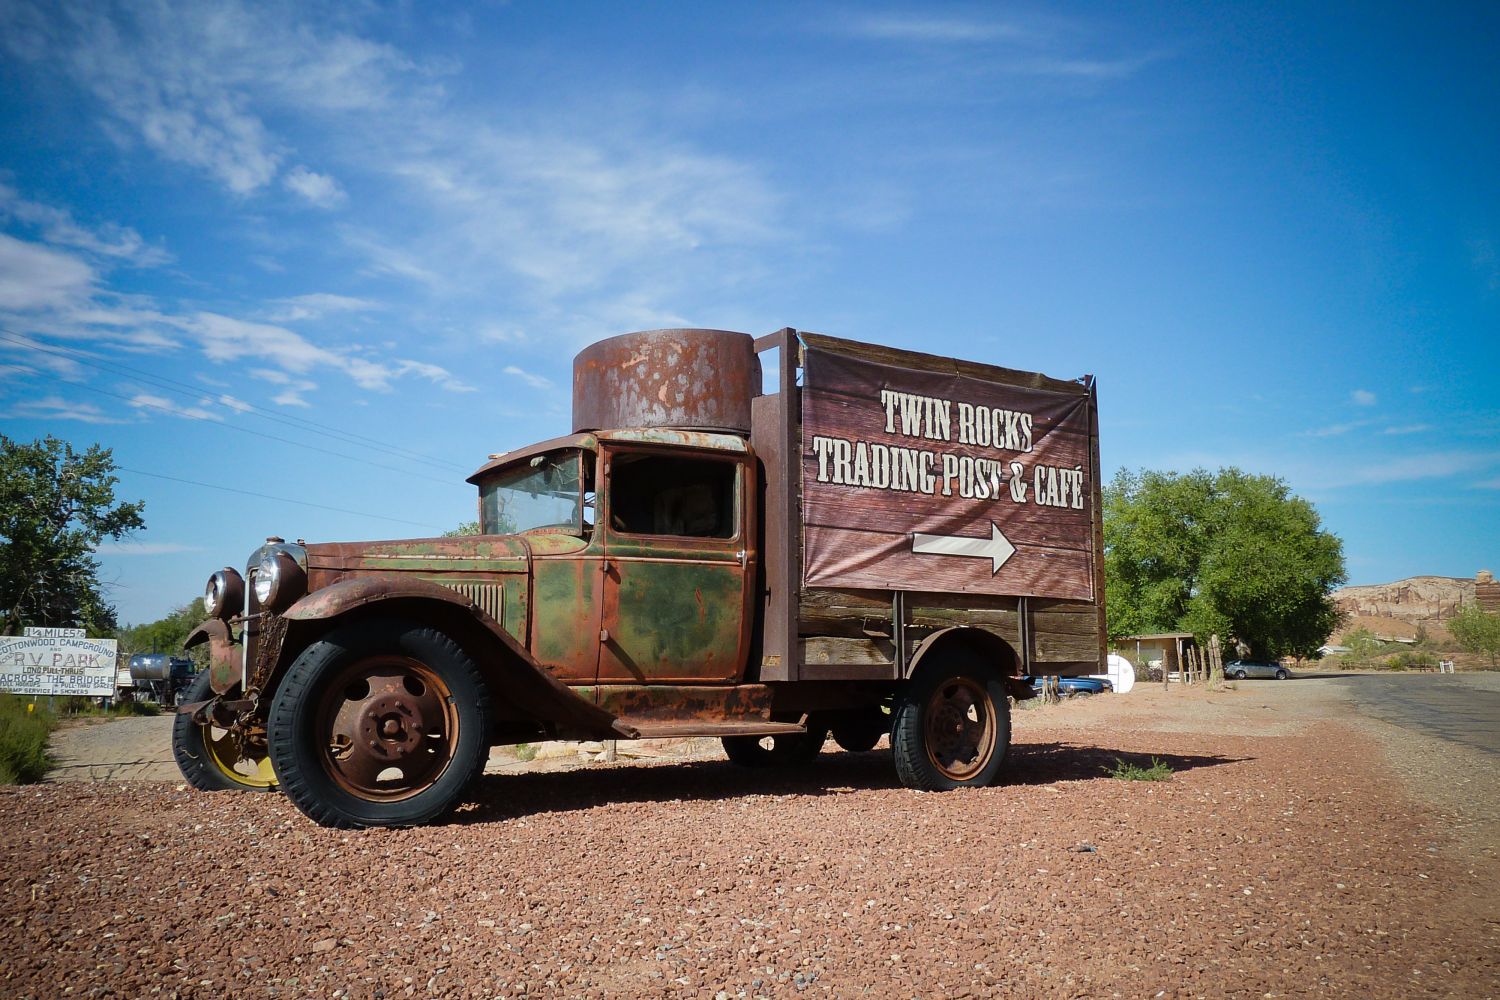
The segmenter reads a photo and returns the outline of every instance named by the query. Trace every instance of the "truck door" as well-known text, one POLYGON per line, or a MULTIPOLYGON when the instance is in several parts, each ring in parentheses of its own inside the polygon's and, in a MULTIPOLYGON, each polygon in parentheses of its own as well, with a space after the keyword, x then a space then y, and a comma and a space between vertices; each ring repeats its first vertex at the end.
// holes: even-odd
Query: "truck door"
POLYGON ((600 634, 599 683, 732 683, 741 677, 749 646, 748 578, 752 570, 746 525, 752 524, 746 456, 613 448, 605 453, 607 487, 599 523, 605 540, 603 616, 600 634))

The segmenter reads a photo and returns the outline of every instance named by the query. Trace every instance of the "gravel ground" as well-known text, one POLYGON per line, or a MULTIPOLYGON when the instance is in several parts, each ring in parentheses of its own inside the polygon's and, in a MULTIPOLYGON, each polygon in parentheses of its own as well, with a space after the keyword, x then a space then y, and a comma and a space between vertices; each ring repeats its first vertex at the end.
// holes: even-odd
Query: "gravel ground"
POLYGON ((37 996, 600 996, 1492 996, 1500 992, 1500 881, 1493 849, 1456 839, 1444 813, 1419 799, 1384 762, 1395 746, 1364 724, 1343 721, 1342 697, 1311 684, 1267 684, 1219 694, 1154 691, 1020 712, 1009 785, 933 796, 899 788, 887 753, 828 753, 799 772, 746 772, 719 760, 601 765, 567 771, 485 775, 471 803, 444 827, 348 833, 314 828, 279 795, 193 793, 170 783, 79 783, 0 789, 0 973, 6 996, 37 996), (1103 774, 1114 759, 1156 756, 1175 770, 1169 783, 1122 782, 1103 774))

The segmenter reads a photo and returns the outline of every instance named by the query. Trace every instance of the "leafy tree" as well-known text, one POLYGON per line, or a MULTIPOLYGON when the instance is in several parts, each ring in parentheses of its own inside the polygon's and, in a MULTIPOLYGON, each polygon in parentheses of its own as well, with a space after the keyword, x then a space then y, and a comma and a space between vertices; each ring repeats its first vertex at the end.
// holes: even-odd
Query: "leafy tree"
POLYGON ((482 533, 479 522, 475 521, 462 522, 454 529, 444 532, 442 537, 463 537, 467 536, 478 535, 482 533))
POLYGON ((204 620, 205 616, 201 600, 195 599, 171 611, 164 617, 153 622, 123 628, 117 634, 120 655, 127 656, 142 653, 164 653, 175 656, 189 656, 196 660, 206 660, 206 646, 196 647, 190 654, 182 652, 182 644, 188 634, 204 620))
POLYGON ((1349 647, 1353 657, 1362 660, 1370 657, 1380 650, 1382 643, 1369 629, 1361 627, 1346 634, 1343 640, 1343 644, 1349 647))
POLYGON ((17 635, 24 625, 83 627, 98 635, 115 631, 115 610, 103 597, 92 550, 105 538, 117 539, 143 526, 143 502, 116 502, 113 452, 94 444, 80 455, 70 444, 51 437, 25 444, 0 435, 0 570, 0 634, 17 635))
POLYGON ((1463 605, 1447 625, 1455 640, 1467 651, 1489 657, 1492 668, 1500 664, 1500 613, 1485 611, 1475 604, 1463 605))
POLYGON ((1109 630, 1111 635, 1187 630, 1202 640, 1213 634, 1247 645, 1254 657, 1311 656, 1328 638, 1340 619, 1329 593, 1345 580, 1341 540, 1324 530, 1312 504, 1291 494, 1283 481, 1230 468, 1214 473, 1199 469, 1187 474, 1121 470, 1104 491, 1104 529, 1109 630))

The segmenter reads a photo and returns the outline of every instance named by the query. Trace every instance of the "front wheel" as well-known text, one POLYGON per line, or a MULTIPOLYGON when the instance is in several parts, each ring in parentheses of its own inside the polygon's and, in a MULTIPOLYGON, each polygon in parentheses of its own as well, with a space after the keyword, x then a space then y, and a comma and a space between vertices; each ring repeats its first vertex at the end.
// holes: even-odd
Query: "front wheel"
POLYGON ((1284 669, 1278 669, 1275 674, 1275 678, 1278 680, 1287 680, 1290 674, 1284 669))
POLYGON ((968 658, 933 664, 920 672, 897 702, 891 735, 897 773, 904 786, 922 790, 946 790, 990 785, 997 779, 1007 753, 1010 736, 1009 704, 1003 682, 997 671, 976 660, 968 658))
POLYGON ((1234 675, 1234 677, 1239 680, 1245 680, 1247 676, 1246 672, 1243 669, 1238 671, 1234 675))
POLYGON ((335 827, 402 827, 427 823, 451 809, 483 766, 487 755, 488 695, 473 660, 451 639, 434 629, 400 621, 368 621, 342 625, 303 651, 290 667, 272 702, 267 725, 272 759, 284 790, 298 808, 320 825, 335 827))
MULTIPOLYGON (((272 791, 277 784, 264 739, 231 731, 210 723, 198 724, 189 714, 177 714, 173 721, 172 742, 173 756, 186 782, 199 791, 272 791)), ((194 679, 183 696, 186 703, 202 702, 214 698, 209 671, 205 670, 194 679)))

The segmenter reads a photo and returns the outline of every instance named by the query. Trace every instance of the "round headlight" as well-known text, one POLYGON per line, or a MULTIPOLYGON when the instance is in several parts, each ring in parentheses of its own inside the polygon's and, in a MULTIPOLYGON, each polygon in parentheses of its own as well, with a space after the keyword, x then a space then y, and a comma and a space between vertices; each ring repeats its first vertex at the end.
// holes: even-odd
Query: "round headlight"
POLYGON ((263 608, 274 611, 280 610, 288 606, 301 596, 305 590, 305 574, 296 560, 285 551, 274 551, 263 556, 256 569, 254 585, 256 599, 263 608))
POLYGON ((236 570, 227 567, 211 575, 205 588, 203 603, 205 613, 211 617, 228 618, 241 608, 243 600, 243 579, 236 570))

